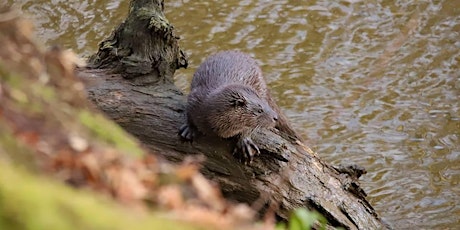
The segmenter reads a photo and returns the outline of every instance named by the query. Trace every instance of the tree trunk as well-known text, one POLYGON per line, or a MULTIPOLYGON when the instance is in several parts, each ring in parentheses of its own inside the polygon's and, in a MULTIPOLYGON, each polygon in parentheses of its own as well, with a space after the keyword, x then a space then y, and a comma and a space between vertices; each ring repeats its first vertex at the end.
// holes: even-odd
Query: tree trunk
POLYGON ((363 170, 347 167, 337 169, 320 160, 318 156, 299 140, 276 130, 261 130, 252 138, 261 149, 261 155, 257 156, 250 165, 242 165, 230 154, 234 144, 231 140, 199 137, 191 143, 182 142, 178 135, 178 129, 185 121, 186 96, 174 85, 172 77, 175 69, 186 66, 187 62, 184 54, 179 48, 173 26, 169 24, 163 13, 163 0, 132 0, 127 20, 118 26, 109 38, 101 43, 98 52, 90 58, 90 69, 79 69, 79 75, 86 84, 89 97, 97 107, 151 149, 158 150, 169 160, 180 161, 189 156, 205 155, 202 172, 209 178, 218 182, 225 196, 230 199, 251 204, 260 210, 266 210, 267 207, 276 208, 275 213, 285 220, 291 211, 300 207, 316 210, 326 217, 330 225, 350 229, 381 229, 386 228, 372 207, 365 199, 366 194, 359 186, 358 178, 363 170))

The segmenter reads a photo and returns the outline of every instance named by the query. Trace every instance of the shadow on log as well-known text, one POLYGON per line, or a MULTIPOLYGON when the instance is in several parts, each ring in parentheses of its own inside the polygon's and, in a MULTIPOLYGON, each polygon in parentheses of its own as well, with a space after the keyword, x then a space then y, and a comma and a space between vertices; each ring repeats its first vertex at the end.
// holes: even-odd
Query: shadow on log
POLYGON ((382 229, 386 228, 372 207, 365 199, 366 194, 360 187, 358 178, 365 170, 349 167, 335 168, 320 160, 318 156, 299 140, 285 133, 277 133, 272 130, 262 130, 252 137, 261 149, 262 153, 248 166, 240 163, 230 154, 234 144, 227 140, 199 137, 191 143, 182 142, 177 134, 179 128, 185 121, 186 96, 174 85, 172 77, 175 70, 187 65, 186 57, 179 47, 173 26, 169 24, 163 13, 163 0, 132 0, 127 20, 118 26, 109 38, 100 44, 99 51, 90 58, 90 68, 79 70, 79 75, 86 84, 89 97, 95 105, 126 130, 135 136, 148 147, 162 153, 167 159, 177 162, 188 156, 205 156, 202 172, 212 180, 218 182, 225 196, 229 199, 252 204, 255 209, 263 210, 269 207, 276 208, 275 212, 281 219, 286 219, 292 210, 302 207, 318 211, 326 217, 331 226, 349 229, 382 229))

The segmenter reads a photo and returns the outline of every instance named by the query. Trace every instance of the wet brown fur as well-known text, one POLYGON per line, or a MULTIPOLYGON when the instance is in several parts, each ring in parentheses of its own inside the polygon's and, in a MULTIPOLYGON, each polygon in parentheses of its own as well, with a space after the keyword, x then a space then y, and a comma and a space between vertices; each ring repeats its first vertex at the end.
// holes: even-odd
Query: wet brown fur
POLYGON ((238 51, 223 51, 208 57, 199 67, 195 73, 191 85, 191 91, 188 97, 187 110, 188 123, 181 128, 180 135, 186 139, 192 139, 195 134, 196 130, 205 134, 215 134, 221 137, 226 138, 237 136, 241 138, 249 138, 250 143, 253 144, 250 140, 250 136, 253 131, 258 128, 268 128, 276 126, 281 132, 293 137, 298 137, 288 123, 269 93, 261 70, 255 60, 248 55, 238 51))

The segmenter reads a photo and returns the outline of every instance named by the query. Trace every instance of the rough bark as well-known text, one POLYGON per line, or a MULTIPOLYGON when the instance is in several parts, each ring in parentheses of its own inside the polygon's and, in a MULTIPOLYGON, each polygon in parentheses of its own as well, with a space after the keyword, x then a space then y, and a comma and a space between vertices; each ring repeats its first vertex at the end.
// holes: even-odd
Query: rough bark
POLYGON ((135 136, 151 149, 159 150, 170 160, 179 161, 190 155, 203 154, 206 158, 202 172, 214 181, 218 182, 227 198, 251 204, 256 208, 276 207, 275 214, 285 219, 292 210, 303 207, 318 211, 324 215, 332 226, 339 226, 349 229, 381 229, 385 228, 375 211, 365 198, 366 194, 360 187, 357 179, 362 171, 346 167, 339 170, 320 160, 317 155, 300 141, 290 135, 281 134, 274 130, 261 130, 253 139, 261 148, 262 153, 249 165, 240 164, 231 154, 233 143, 229 140, 216 139, 205 137, 199 137, 192 143, 181 142, 177 133, 179 128, 185 121, 184 111, 186 102, 184 94, 173 84, 172 75, 175 69, 186 65, 185 57, 178 47, 173 27, 169 25, 162 12, 163 2, 158 0, 132 0, 129 17, 115 31, 107 40, 102 42, 98 52, 90 59, 93 69, 80 69, 79 74, 86 83, 89 97, 95 105, 126 130, 135 136), (134 32, 136 39, 131 38, 134 32), (168 51, 164 58, 164 50, 168 51), (119 50, 131 52, 117 52, 119 50))
POLYGON ((178 68, 183 67, 187 67, 187 61, 184 53, 179 49, 178 42, 178 38, 175 34, 173 26, 167 20, 163 13, 164 6, 163 1, 157 0, 139 0, 131 2, 129 15, 126 20, 117 27, 113 32, 110 37, 101 43, 99 48, 99 52, 89 58, 92 68, 109 68, 115 73, 119 73, 126 78, 136 79, 138 84, 152 83, 151 81, 171 81, 174 71, 178 68))

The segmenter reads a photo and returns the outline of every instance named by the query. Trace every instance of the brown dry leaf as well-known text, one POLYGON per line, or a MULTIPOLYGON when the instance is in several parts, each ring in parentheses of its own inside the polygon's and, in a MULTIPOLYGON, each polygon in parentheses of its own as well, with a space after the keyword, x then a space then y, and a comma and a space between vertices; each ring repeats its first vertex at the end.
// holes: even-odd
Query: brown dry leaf
POLYGON ((72 72, 74 70, 75 66, 80 67, 85 67, 86 65, 86 61, 83 59, 79 57, 70 49, 65 49, 67 50, 62 50, 60 54, 59 60, 61 60, 62 64, 68 72, 72 72))
POLYGON ((193 176, 197 174, 199 171, 200 166, 196 164, 182 164, 184 165, 180 165, 175 171, 176 176, 183 181, 190 180, 188 179, 193 179, 193 176))
POLYGON ((33 131, 25 131, 20 133, 19 133, 16 137, 22 141, 22 142, 27 144, 31 146, 35 146, 39 139, 37 132, 33 131))
POLYGON ((169 185, 159 188, 159 190, 157 196, 157 202, 163 207, 176 210, 181 208, 184 206, 184 202, 182 194, 179 186, 177 185, 169 185))
MULTIPOLYGON (((18 32, 22 33, 24 37, 29 38, 33 37, 34 35, 34 29, 35 29, 32 23, 31 24, 28 20, 22 19, 18 19, 20 20, 17 20, 18 25, 16 26, 21 29, 18 32)), ((16 11, 9 11, 11 12, 6 13, 12 15, 9 17, 14 17, 14 15, 18 15, 19 13, 16 11)), ((2 16, 6 16, 4 12, 2 16)))
POLYGON ((80 159, 81 171, 86 172, 85 174, 90 178, 85 178, 94 182, 98 181, 97 178, 99 178, 101 174, 101 167, 100 162, 96 158, 94 154, 88 153, 90 154, 84 154, 80 159))
POLYGON ((132 203, 136 202, 145 198, 148 192, 144 185, 140 181, 136 174, 131 171, 124 168, 121 168, 118 172, 118 181, 114 185, 114 191, 117 198, 121 201, 125 203, 132 203))
POLYGON ((142 162, 147 168, 156 169, 158 169, 158 163, 159 163, 157 159, 154 155, 150 154, 148 154, 143 157, 142 162))
POLYGON ((76 164, 76 160, 71 152, 65 151, 60 151, 50 160, 52 160, 51 169, 54 171, 59 171, 61 168, 68 169, 74 168, 76 164))
MULTIPOLYGON (((228 212, 234 220, 236 222, 245 222, 247 223, 252 222, 256 214, 256 212, 247 205, 245 204, 238 204, 229 208, 228 212)), ((272 225, 274 223, 273 221, 272 225)))
POLYGON ((219 190, 214 186, 205 178, 201 174, 197 173, 193 176, 192 175, 191 181, 192 185, 197 192, 198 195, 200 199, 215 210, 217 211, 221 211, 225 208, 225 204, 221 194, 219 190))
POLYGON ((123 155, 118 152, 117 152, 113 149, 105 149, 101 155, 100 153, 101 162, 105 164, 103 165, 106 165, 110 163, 113 164, 117 164, 120 162, 121 162, 123 155))
POLYGON ((139 179, 147 188, 152 189, 156 187, 157 185, 158 180, 157 173, 147 168, 140 162, 136 162, 135 166, 136 172, 137 175, 139 179))
POLYGON ((234 227, 238 224, 234 222, 230 219, 220 213, 216 212, 216 211, 205 208, 198 206, 194 206, 190 205, 180 210, 174 210, 177 215, 185 220, 200 224, 207 226, 214 226, 220 229, 238 229, 234 227))

